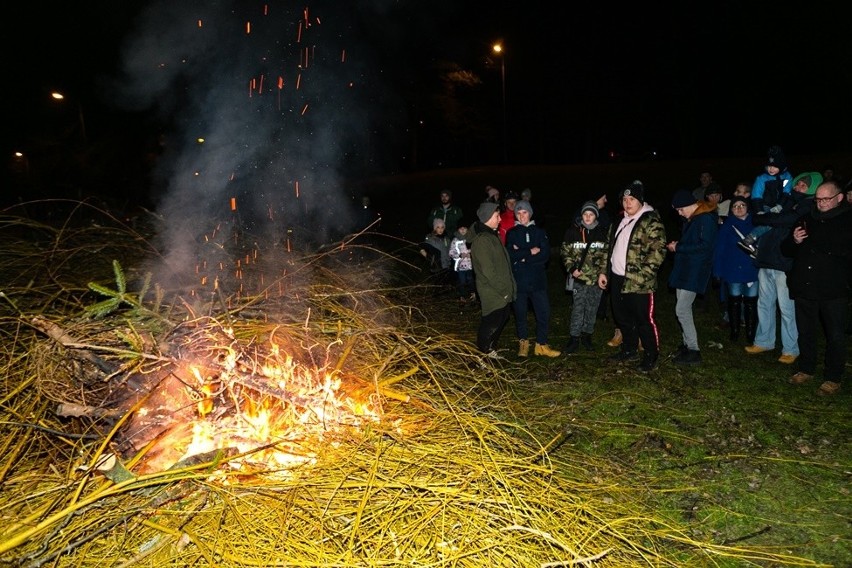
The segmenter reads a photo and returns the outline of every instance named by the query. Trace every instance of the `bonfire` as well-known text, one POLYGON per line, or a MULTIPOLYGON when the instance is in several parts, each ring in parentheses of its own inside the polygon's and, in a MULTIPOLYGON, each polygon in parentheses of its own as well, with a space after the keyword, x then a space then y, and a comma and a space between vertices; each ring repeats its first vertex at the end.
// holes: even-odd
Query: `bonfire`
POLYGON ((117 222, 56 229, 14 217, 3 218, 2 305, 3 360, 2 415, 0 564, 12 566, 538 566, 712 565, 722 556, 783 565, 797 560, 764 551, 721 546, 692 540, 684 529, 646 513, 642 489, 623 479, 617 465, 594 462, 570 449, 572 419, 568 415, 555 436, 540 440, 518 414, 517 377, 503 360, 483 357, 471 343, 438 333, 415 307, 425 285, 405 280, 411 272, 400 251, 351 254, 358 241, 345 240, 314 254, 261 250, 218 261, 189 288, 168 290, 135 269, 150 252, 144 237, 117 222), (246 257, 255 272, 247 286, 246 257))

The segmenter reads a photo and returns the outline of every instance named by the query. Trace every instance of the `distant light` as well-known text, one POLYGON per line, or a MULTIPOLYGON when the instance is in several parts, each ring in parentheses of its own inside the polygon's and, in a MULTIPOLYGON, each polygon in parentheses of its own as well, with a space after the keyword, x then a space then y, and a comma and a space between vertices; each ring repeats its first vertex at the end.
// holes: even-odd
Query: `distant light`
POLYGON ((198 144, 203 144, 205 141, 206 140, 202 137, 200 137, 196 140, 198 144))
POLYGON ((17 152, 14 152, 14 157, 17 158, 21 158, 23 157, 23 153, 19 151, 15 151, 17 152))
POLYGON ((495 53, 499 54, 503 51, 503 47, 501 43, 495 43, 492 47, 492 48, 495 53))
POLYGON ((63 94, 55 91, 51 93, 51 97, 56 100, 62 100, 65 98, 63 94))

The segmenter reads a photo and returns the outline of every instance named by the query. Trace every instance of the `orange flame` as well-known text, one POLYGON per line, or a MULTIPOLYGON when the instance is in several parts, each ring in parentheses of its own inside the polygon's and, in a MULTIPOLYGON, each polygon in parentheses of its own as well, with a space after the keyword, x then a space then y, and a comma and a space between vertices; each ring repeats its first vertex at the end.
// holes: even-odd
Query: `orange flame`
MULTIPOLYGON (((286 476, 286 468, 315 461, 315 453, 306 449, 313 443, 321 442, 342 429, 381 421, 380 411, 369 398, 358 398, 342 389, 343 379, 338 369, 308 368, 271 340, 264 354, 256 354, 252 360, 231 346, 217 346, 209 359, 215 363, 186 363, 186 379, 173 382, 194 405, 194 416, 180 426, 185 439, 170 438, 170 451, 155 453, 145 464, 146 470, 153 471, 169 467, 168 459, 180 461, 196 455, 223 449, 235 449, 244 456, 227 462, 230 469, 275 470, 286 476), (251 384, 261 384, 267 391, 291 393, 291 401, 252 390, 251 384)), ((233 331, 223 328, 228 337, 233 338, 233 331)), ((141 408, 138 413, 145 416, 149 409, 141 408)))

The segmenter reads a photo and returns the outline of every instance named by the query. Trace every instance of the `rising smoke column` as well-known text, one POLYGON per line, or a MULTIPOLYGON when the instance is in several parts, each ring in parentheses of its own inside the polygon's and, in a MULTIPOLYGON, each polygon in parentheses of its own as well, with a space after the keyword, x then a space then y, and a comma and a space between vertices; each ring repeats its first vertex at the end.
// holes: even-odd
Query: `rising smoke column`
MULTIPOLYGON (((289 228, 306 243, 328 242, 349 227, 352 202, 343 190, 339 171, 348 153, 368 127, 369 117, 358 102, 358 88, 365 80, 364 62, 357 59, 348 46, 354 34, 351 2, 330 2, 333 8, 298 7, 290 2, 156 2, 140 16, 138 30, 125 42, 123 75, 117 95, 124 106, 155 110, 167 126, 162 152, 155 175, 161 196, 156 207, 164 222, 158 245, 166 260, 167 272, 176 275, 197 263, 199 244, 219 225, 236 224, 264 247, 274 246, 289 228)), ((221 235, 234 231, 235 227, 217 229, 221 235)))

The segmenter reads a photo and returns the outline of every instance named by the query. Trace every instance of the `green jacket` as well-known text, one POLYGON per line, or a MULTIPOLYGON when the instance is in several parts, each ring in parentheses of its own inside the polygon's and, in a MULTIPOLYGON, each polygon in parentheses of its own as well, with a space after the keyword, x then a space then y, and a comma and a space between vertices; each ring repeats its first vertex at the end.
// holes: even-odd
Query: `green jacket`
POLYGON ((471 244, 471 257, 475 278, 476 287, 481 303, 481 308, 483 316, 502 308, 516 299, 516 286, 512 271, 510 258, 507 250, 501 242, 496 231, 480 224, 471 244))
MULTIPOLYGON (((656 290, 659 270, 667 255, 665 229, 659 214, 656 210, 649 210, 640 214, 636 221, 627 226, 624 230, 630 230, 626 261, 625 282, 622 289, 622 293, 650 293, 656 290)), ((607 245, 607 251, 599 265, 599 273, 610 275, 611 271, 611 252, 619 222, 615 222, 611 225, 607 245)))
POLYGON ((435 218, 442 219, 445 223, 445 232, 451 239, 459 225, 463 217, 463 213, 460 207, 452 205, 445 209, 442 205, 438 205, 431 210, 427 220, 427 227, 430 232, 433 228, 433 223, 435 218))

